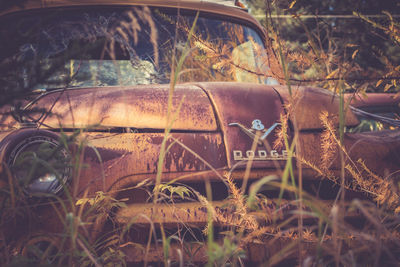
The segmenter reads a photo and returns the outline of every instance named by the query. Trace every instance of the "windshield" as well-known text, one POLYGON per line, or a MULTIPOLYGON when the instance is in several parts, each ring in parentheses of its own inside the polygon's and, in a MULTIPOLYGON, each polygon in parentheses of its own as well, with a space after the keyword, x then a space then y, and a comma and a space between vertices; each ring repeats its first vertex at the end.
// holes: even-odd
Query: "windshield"
POLYGON ((120 86, 169 83, 172 64, 177 65, 179 58, 186 55, 183 65, 179 70, 179 80, 183 82, 214 81, 231 81, 261 83, 276 83, 273 79, 268 77, 267 58, 262 40, 256 31, 249 27, 239 24, 210 17, 199 17, 190 39, 189 34, 195 19, 195 14, 183 15, 177 10, 140 7, 125 9, 118 8, 66 9, 29 12, 23 15, 15 15, 2 20, 0 36, 0 70, 2 74, 1 82, 2 90, 35 89, 100 86, 120 86))

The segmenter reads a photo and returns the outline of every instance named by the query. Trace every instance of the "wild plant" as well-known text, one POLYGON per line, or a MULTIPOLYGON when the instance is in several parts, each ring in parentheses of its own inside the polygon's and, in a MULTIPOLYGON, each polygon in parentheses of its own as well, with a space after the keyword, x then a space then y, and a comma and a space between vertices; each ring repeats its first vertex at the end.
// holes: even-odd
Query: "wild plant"
MULTIPOLYGON (((114 220, 115 211, 126 206, 123 200, 114 198, 118 192, 107 192, 99 191, 91 194, 87 191, 80 195, 76 184, 65 188, 66 200, 56 196, 48 196, 48 203, 34 203, 38 206, 46 204, 56 213, 63 228, 59 232, 28 236, 18 242, 5 238, 6 233, 0 230, 1 263, 12 265, 37 263, 42 264, 96 266, 124 266, 126 257, 123 248, 134 247, 145 255, 145 266, 151 261, 150 247, 160 245, 162 251, 161 258, 165 267, 174 264, 193 265, 196 254, 204 252, 208 266, 240 266, 257 262, 267 266, 283 264, 296 264, 308 266, 372 264, 386 263, 380 255, 389 257, 388 263, 398 263, 397 253, 399 246, 398 219, 396 214, 399 210, 397 181, 381 177, 370 170, 362 159, 352 159, 343 142, 347 104, 344 100, 343 91, 346 86, 345 73, 358 68, 350 62, 340 62, 336 50, 325 51, 309 32, 312 49, 298 53, 289 53, 278 32, 270 32, 272 49, 264 51, 250 40, 257 55, 266 55, 258 68, 237 60, 229 50, 244 37, 239 28, 232 32, 232 43, 211 42, 195 31, 198 14, 191 25, 184 21, 177 23, 176 29, 186 33, 187 38, 183 48, 174 43, 170 61, 171 67, 167 117, 154 183, 148 188, 149 184, 143 182, 129 189, 145 188, 156 211, 163 204, 174 205, 176 199, 186 200, 190 198, 197 201, 207 209, 207 225, 202 229, 205 239, 187 243, 182 232, 186 231, 194 237, 192 227, 181 222, 176 232, 170 233, 162 223, 156 225, 151 218, 146 217, 150 225, 146 241, 140 243, 130 239, 130 232, 136 225, 134 217, 122 228, 114 220), (237 72, 244 71, 258 78, 275 78, 288 86, 290 101, 280 119, 280 125, 273 148, 285 147, 288 152, 288 159, 283 166, 277 164, 277 175, 267 176, 255 181, 249 181, 253 171, 251 159, 247 164, 239 185, 229 170, 222 175, 196 153, 170 134, 184 99, 174 108, 172 98, 177 83, 210 76, 209 69, 198 63, 198 59, 204 60, 208 66, 213 66, 217 76, 222 73, 232 81, 237 72), (313 162, 303 156, 298 141, 300 131, 296 127, 295 109, 298 104, 297 85, 298 78, 293 78, 293 61, 299 62, 298 68, 314 68, 319 78, 318 84, 340 94, 339 121, 339 130, 332 122, 331 114, 325 113, 318 114, 324 129, 321 135, 321 161, 313 162), (179 183, 179 178, 171 182, 163 183, 163 170, 165 157, 172 145, 179 145, 200 160, 225 183, 230 196, 222 210, 213 202, 210 181, 205 179, 206 196, 179 183), (319 175, 339 186, 338 194, 333 201, 327 203, 304 190, 303 167, 311 168, 319 175), (345 190, 360 191, 373 198, 376 203, 355 199, 350 202, 345 201, 345 190), (330 170, 332 160, 340 158, 341 171, 338 175, 330 170), (278 192, 277 198, 267 197, 267 190, 278 192), (268 256, 257 258, 260 251, 268 256), (222 225, 222 231, 216 231, 218 225, 222 225), (354 217, 362 222, 351 222, 354 217), (178 255, 178 260, 174 261, 173 255, 178 255), (174 243, 178 243, 180 248, 173 247, 174 243), (278 50, 274 57, 269 56, 278 50)), ((1 182, 8 185, 2 192, 2 205, 0 226, 13 223, 20 217, 33 217, 31 200, 28 201, 21 185, 15 183, 9 170, 3 165, 6 180, 1 182)), ((63 138, 63 146, 68 147, 73 143, 75 147, 70 163, 74 180, 79 181, 83 167, 83 151, 88 145, 83 131, 63 138)), ((133 27, 139 13, 130 13, 126 20, 121 22, 116 31, 136 36, 138 29, 133 27)), ((146 9, 141 19, 151 25, 155 25, 146 9)), ((116 44, 112 42, 104 48, 113 56, 116 44)), ((159 50, 154 31, 152 41, 155 51, 159 50)), ((387 30, 393 32, 397 24, 393 23, 387 30)), ((256 150, 256 139, 251 149, 256 150)))

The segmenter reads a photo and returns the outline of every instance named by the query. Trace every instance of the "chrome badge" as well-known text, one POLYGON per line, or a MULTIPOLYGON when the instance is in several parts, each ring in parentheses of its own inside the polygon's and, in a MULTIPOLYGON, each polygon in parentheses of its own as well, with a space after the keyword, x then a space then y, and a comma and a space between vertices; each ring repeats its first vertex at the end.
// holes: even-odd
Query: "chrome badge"
MULTIPOLYGON (((269 151, 263 150, 254 151, 250 150, 247 151, 233 150, 233 154, 234 160, 277 160, 285 160, 288 158, 288 154, 286 150, 282 150, 281 152, 274 150, 269 151)), ((229 123, 228 126, 236 126, 253 140, 256 140, 256 131, 262 131, 262 135, 258 140, 258 145, 262 145, 264 141, 269 135, 277 126, 282 125, 279 123, 275 123, 270 127, 267 130, 261 121, 262 120, 256 119, 252 121, 252 127, 249 129, 239 123, 229 123)))

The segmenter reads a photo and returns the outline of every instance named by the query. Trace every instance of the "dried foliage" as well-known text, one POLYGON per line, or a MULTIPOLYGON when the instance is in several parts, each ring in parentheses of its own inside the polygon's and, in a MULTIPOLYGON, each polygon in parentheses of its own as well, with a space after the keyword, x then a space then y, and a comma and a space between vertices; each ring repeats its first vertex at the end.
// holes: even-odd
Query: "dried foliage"
POLYGON ((320 119, 325 127, 325 129, 322 135, 321 136, 321 147, 322 151, 321 168, 327 172, 335 155, 337 151, 337 142, 336 133, 331 121, 328 117, 328 112, 322 112, 320 115, 320 119))
MULTIPOLYGON (((12 174, 7 172, 7 181, 0 182, 8 186, 1 192, 0 239, 1 264, 31 263, 76 266, 125 266, 125 249, 132 248, 145 255, 145 266, 151 256, 150 245, 161 247, 165 267, 175 264, 192 266, 196 264, 194 258, 200 249, 191 249, 194 244, 201 243, 207 246, 206 256, 209 266, 236 266, 254 263, 251 251, 256 246, 256 254, 267 254, 257 261, 269 267, 276 264, 311 266, 349 266, 361 264, 399 263, 400 235, 398 231, 399 219, 396 213, 400 211, 398 187, 392 177, 381 177, 371 171, 361 158, 354 161, 340 140, 340 130, 335 129, 331 115, 325 112, 318 114, 324 128, 321 134, 321 161, 312 163, 300 153, 293 154, 305 167, 350 191, 360 191, 373 198, 377 204, 367 201, 355 200, 340 207, 335 201, 328 203, 301 190, 303 185, 287 184, 267 176, 254 183, 249 191, 241 191, 230 174, 225 174, 221 179, 229 193, 228 205, 222 208, 215 206, 209 195, 205 196, 185 186, 160 183, 156 183, 153 190, 148 189, 149 184, 144 182, 129 189, 146 188, 155 206, 162 203, 172 205, 181 201, 198 201, 207 212, 208 220, 201 232, 207 241, 198 237, 193 226, 178 222, 175 231, 168 232, 161 222, 156 226, 152 219, 143 214, 149 226, 146 232, 136 224, 134 218, 126 225, 119 225, 114 221, 115 211, 126 206, 123 200, 114 198, 118 192, 97 192, 95 196, 80 196, 66 189, 71 198, 66 200, 53 196, 47 204, 59 217, 62 229, 54 234, 44 233, 30 233, 24 238, 12 240, 4 229, 18 220, 30 220, 34 217, 31 200, 28 201, 20 185, 13 183, 12 174), (343 153, 347 180, 342 186, 340 180, 330 168, 339 153, 343 153), (288 199, 268 197, 263 193, 272 188, 274 193, 283 188, 288 199), (353 224, 339 217, 339 210, 350 218, 355 212, 361 222, 353 224), (146 236, 143 241, 131 234, 135 229, 146 236), (46 250, 41 249, 43 242, 47 244, 46 250), (111 230, 107 228, 107 223, 113 226, 111 230)), ((242 27, 229 29, 230 41, 210 40, 199 32, 191 32, 192 26, 187 20, 174 21, 165 14, 158 14, 171 23, 176 23, 176 29, 186 36, 193 36, 187 40, 191 51, 179 71, 181 81, 206 80, 233 81, 244 72, 250 81, 271 77, 290 84, 290 79, 285 78, 284 71, 272 51, 281 50, 286 56, 285 60, 297 63, 300 72, 311 68, 317 71, 317 78, 324 80, 319 84, 332 91, 342 90, 335 79, 343 80, 348 73, 359 71, 357 64, 343 62, 331 39, 328 51, 316 41, 315 36, 310 36, 310 50, 289 52, 276 33, 271 32, 274 50, 269 48, 265 52, 253 39, 245 42, 242 27), (256 67, 238 58, 234 51, 239 45, 244 43, 252 48, 261 61, 256 67)), ((174 65, 177 59, 170 54, 159 55, 158 33, 148 8, 143 8, 142 12, 129 12, 114 30, 125 41, 133 37, 136 43, 141 29, 137 21, 141 21, 150 26, 150 41, 154 51, 154 63, 157 67, 161 61, 174 65)), ((295 92, 280 119, 281 126, 276 133, 275 149, 290 148, 296 137, 288 135, 296 119, 294 113, 299 100, 295 92)), ((82 164, 82 150, 74 157, 73 168, 78 180, 82 164)), ((393 22, 385 30, 398 42, 398 25, 393 22)), ((104 47, 109 55, 114 55, 118 45, 113 40, 104 47)), ((293 167, 289 162, 280 173, 293 173, 293 167)), ((187 51, 175 43, 172 51, 178 50, 184 56, 187 51)), ((211 186, 206 179, 204 183, 206 188, 211 186)), ((34 208, 40 207, 43 203, 37 203, 34 208)), ((398 66, 391 69, 398 72, 398 66)), ((194 153, 185 146, 187 152, 194 153)), ((301 78, 308 79, 305 73, 301 78)), ((166 139, 170 131, 166 130, 166 139)))

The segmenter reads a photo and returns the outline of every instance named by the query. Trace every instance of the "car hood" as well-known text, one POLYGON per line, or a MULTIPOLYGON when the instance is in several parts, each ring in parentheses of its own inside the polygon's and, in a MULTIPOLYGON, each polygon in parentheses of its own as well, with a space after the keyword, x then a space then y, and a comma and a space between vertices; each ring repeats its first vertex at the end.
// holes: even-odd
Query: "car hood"
MULTIPOLYGON (((164 129, 167 125, 167 120, 169 85, 147 85, 131 87, 108 87, 86 88, 62 90, 46 93, 33 103, 26 112, 32 121, 36 121, 41 128, 78 128, 101 129, 121 128, 152 129, 164 129)), ((198 86, 188 85, 177 85, 174 90, 171 105, 171 119, 174 120, 171 128, 175 130, 198 131, 217 131, 217 125, 212 107, 206 94, 198 86)), ((13 118, 7 115, 7 119, 3 118, 3 125, 13 126, 13 118)), ((6 106, 3 111, 7 110, 6 106)))
MULTIPOLYGON (((328 91, 317 88, 305 87, 294 88, 291 96, 286 86, 273 86, 228 82, 219 82, 207 83, 197 83, 176 85, 172 99, 171 117, 174 121, 170 129, 188 131, 217 131, 219 125, 224 132, 230 132, 229 123, 239 123, 250 128, 253 120, 258 119, 264 122, 266 128, 280 120, 280 115, 288 111, 282 107, 292 106, 290 118, 299 130, 323 129, 319 116, 322 111, 326 111, 331 114, 333 123, 338 125, 339 98, 328 91)), ((166 85, 147 85, 124 87, 98 87, 60 90, 44 93, 31 103, 25 114, 29 121, 35 121, 43 128, 83 128, 108 129, 112 128, 165 129, 167 122, 168 101, 170 86, 166 85)), ((2 117, 0 122, 3 130, 18 127, 16 120, 9 114, 12 107, 6 106, 1 109, 2 117)), ((346 114, 346 126, 354 126, 360 122, 349 108, 346 114)))
MULTIPOLYGON (((339 103, 340 99, 339 96, 328 90, 312 87, 300 87, 292 86, 292 93, 290 94, 287 86, 274 86, 274 88, 280 95, 284 104, 290 111, 289 116, 292 122, 296 125, 298 130, 316 130, 324 128, 319 117, 322 112, 326 111, 329 115, 330 122, 337 128, 339 124, 339 103)), ((347 107, 345 115, 345 125, 349 127, 358 125, 360 123, 358 119, 351 109, 347 107)))

